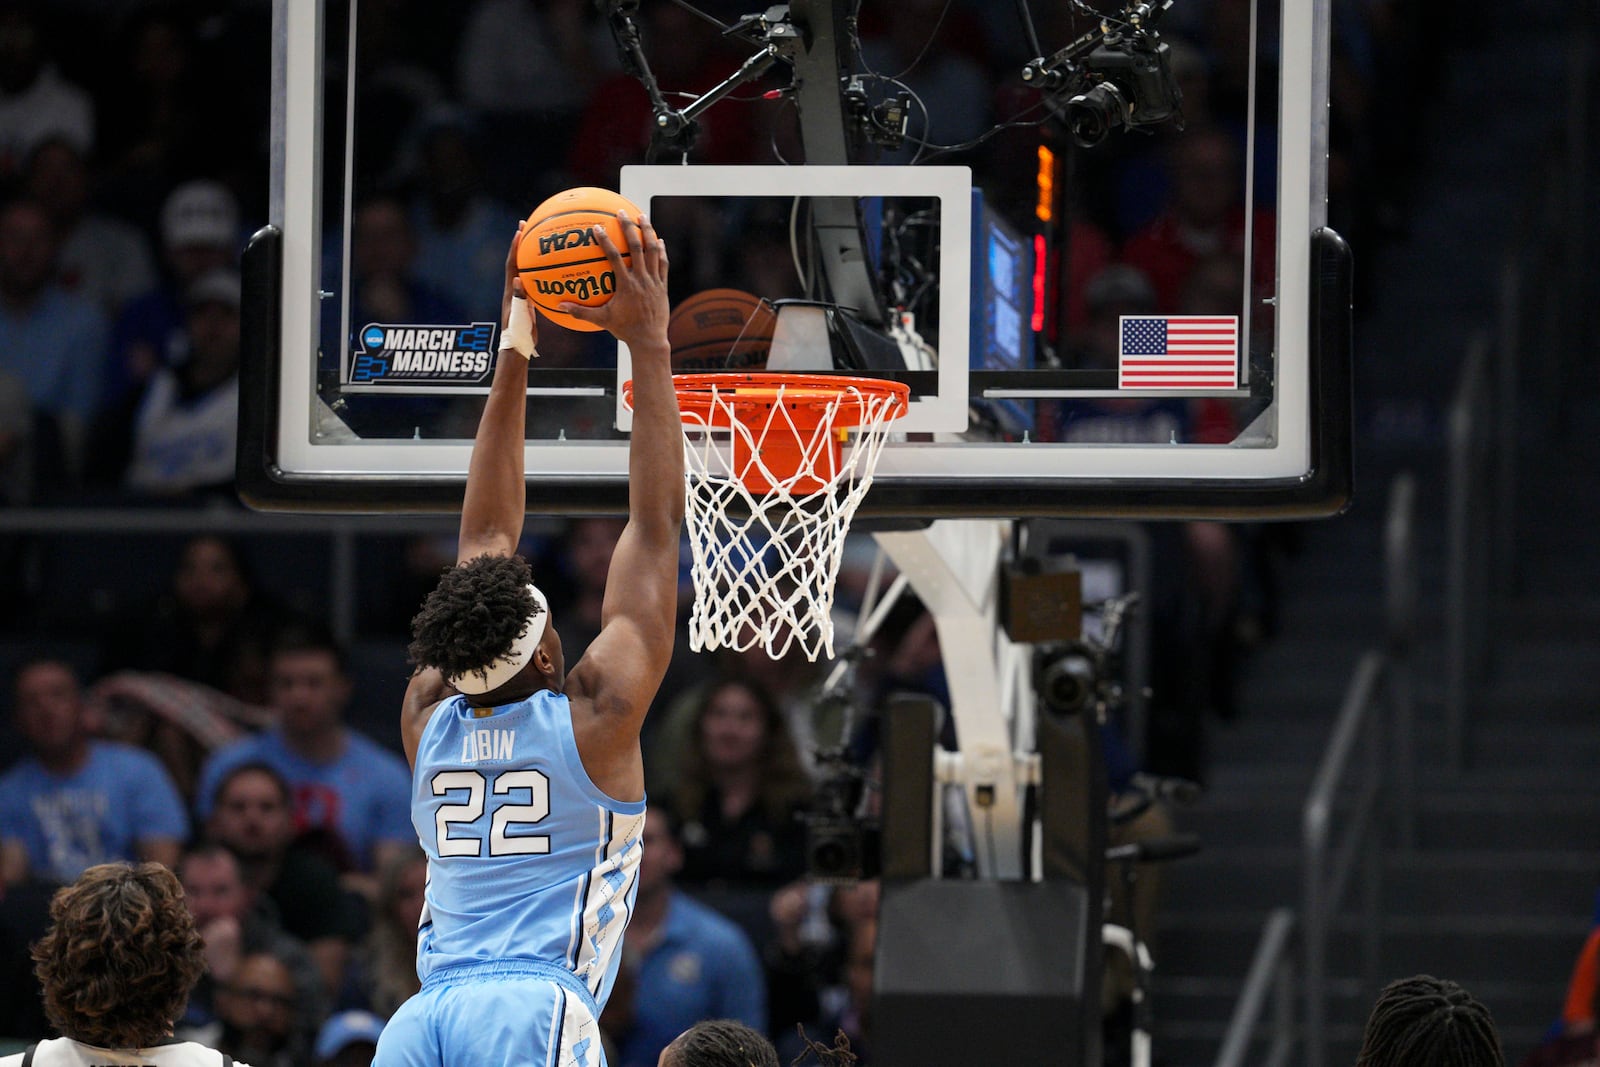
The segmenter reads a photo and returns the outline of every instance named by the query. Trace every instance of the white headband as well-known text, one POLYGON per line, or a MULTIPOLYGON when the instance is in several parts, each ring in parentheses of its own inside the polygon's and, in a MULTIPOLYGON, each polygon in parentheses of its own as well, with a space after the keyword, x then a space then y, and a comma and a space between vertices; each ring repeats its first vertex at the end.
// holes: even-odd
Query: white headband
POLYGON ((505 655, 482 668, 469 671, 462 675, 446 680, 464 695, 475 696, 490 692, 513 678, 531 659, 548 625, 549 611, 545 595, 531 583, 527 587, 537 605, 537 610, 526 620, 524 629, 505 655))

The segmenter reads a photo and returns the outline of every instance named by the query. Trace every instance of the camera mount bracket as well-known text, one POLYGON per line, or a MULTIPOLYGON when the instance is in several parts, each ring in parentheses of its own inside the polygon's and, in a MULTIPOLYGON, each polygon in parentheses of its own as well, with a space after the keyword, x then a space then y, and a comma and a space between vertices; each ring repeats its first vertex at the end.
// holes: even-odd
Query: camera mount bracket
POLYGON ((731 75, 680 110, 668 103, 643 51, 641 34, 633 16, 637 9, 637 0, 607 0, 600 5, 605 9, 625 72, 641 81, 651 102, 653 122, 647 160, 653 163, 666 154, 684 155, 690 150, 699 131, 698 116, 741 86, 756 79, 780 62, 790 63, 801 36, 800 29, 790 21, 788 5, 776 5, 757 15, 745 15, 724 34, 750 40, 759 48, 731 75))

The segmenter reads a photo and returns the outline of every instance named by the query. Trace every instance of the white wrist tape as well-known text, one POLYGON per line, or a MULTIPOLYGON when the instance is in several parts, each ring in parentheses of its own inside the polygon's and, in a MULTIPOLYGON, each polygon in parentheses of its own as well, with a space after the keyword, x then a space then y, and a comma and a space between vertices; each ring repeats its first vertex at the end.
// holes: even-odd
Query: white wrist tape
POLYGON ((500 351, 513 350, 527 359, 537 355, 534 345, 531 313, 525 298, 512 297, 508 324, 502 332, 499 347, 500 351))

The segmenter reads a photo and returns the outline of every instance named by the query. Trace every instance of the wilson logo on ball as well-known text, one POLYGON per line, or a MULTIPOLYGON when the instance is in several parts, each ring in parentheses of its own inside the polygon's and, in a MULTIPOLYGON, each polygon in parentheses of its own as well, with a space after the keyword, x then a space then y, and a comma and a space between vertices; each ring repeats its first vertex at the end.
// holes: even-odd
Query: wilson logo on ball
POLYGON ((565 279, 549 281, 535 278, 534 283, 535 294, 549 296, 567 296, 579 301, 587 300, 597 295, 614 293, 615 287, 615 276, 613 271, 607 271, 595 276, 591 275, 565 279))

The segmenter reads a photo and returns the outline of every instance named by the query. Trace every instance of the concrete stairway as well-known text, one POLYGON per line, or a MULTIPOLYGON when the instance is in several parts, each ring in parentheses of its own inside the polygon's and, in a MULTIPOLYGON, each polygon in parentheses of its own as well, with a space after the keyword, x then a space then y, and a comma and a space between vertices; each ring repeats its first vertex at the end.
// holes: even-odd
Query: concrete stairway
MULTIPOLYGON (((1427 161, 1408 241, 1357 262, 1378 275, 1358 326, 1358 498, 1346 516, 1306 526, 1304 547, 1285 572, 1281 632, 1248 664, 1239 719, 1210 725, 1208 791, 1178 822, 1204 837, 1205 851, 1167 871, 1155 977, 1156 1060, 1165 1067, 1211 1065, 1268 913, 1275 907, 1301 908, 1301 812, 1346 686, 1361 653, 1383 638, 1382 529, 1389 480, 1403 468, 1416 473, 1422 619, 1415 664, 1419 803, 1416 849, 1386 852, 1381 979, 1426 972, 1459 980, 1494 1012, 1511 1065, 1531 1050, 1557 1016, 1574 957, 1595 916, 1600 873, 1600 545, 1600 377, 1591 361, 1565 386, 1572 423, 1559 427, 1549 416, 1550 389, 1530 388, 1520 406, 1514 598, 1490 625, 1495 655, 1487 681, 1474 695, 1462 774, 1448 772, 1444 739, 1444 589, 1446 534, 1446 409, 1468 335, 1493 325, 1496 271, 1513 238, 1510 221, 1554 130, 1534 118, 1538 100, 1559 100, 1565 12, 1541 1, 1521 12, 1542 30, 1524 37, 1513 70, 1498 67, 1504 41, 1469 42, 1445 64, 1441 96, 1419 131, 1427 161)), ((1329 1065, 1351 1064, 1376 988, 1361 979, 1359 920, 1349 899, 1330 946, 1329 1065)), ((1593 205, 1587 219, 1565 221, 1600 237, 1593 205)))
MULTIPOLYGON (((1579 534, 1600 520, 1593 507, 1544 508, 1536 497, 1527 501, 1524 592, 1497 633, 1497 665, 1471 716, 1465 771, 1457 776, 1444 770, 1442 621, 1435 606, 1418 659, 1419 807, 1415 850, 1387 852, 1383 876, 1382 977, 1432 973, 1458 980, 1479 995, 1495 1014, 1512 1064, 1534 1046, 1556 1016, 1575 953, 1593 920, 1600 873, 1600 745, 1600 625, 1600 599, 1563 594, 1561 588, 1596 589, 1577 575, 1598 565, 1579 534)), ((1156 1007, 1158 1060, 1170 1067, 1211 1063, 1268 912, 1279 905, 1299 909, 1302 891, 1301 812, 1345 686, 1361 651, 1382 632, 1376 553, 1381 528, 1373 492, 1346 517, 1314 528, 1289 584, 1283 633, 1252 663, 1240 720, 1212 728, 1214 758, 1206 795, 1178 818, 1207 842, 1204 853, 1170 868, 1157 947, 1156 1007)), ((1367 1011, 1377 990, 1361 982, 1360 922, 1351 899, 1331 944, 1330 1065, 1351 1063, 1367 1011)), ((1424 489, 1422 552, 1425 598, 1438 605, 1444 526, 1424 489)), ((1551 475, 1551 491, 1595 481, 1577 474, 1551 475)))

